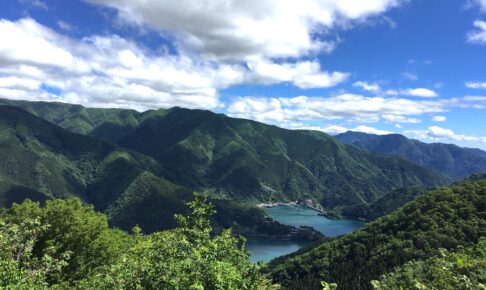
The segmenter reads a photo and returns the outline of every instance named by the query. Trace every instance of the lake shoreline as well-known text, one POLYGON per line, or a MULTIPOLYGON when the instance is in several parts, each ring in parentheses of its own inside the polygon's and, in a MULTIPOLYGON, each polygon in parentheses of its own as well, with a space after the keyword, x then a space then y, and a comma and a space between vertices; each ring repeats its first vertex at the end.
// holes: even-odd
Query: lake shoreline
MULTIPOLYGON (((279 223, 297 228, 306 227, 311 228, 327 238, 332 238, 346 234, 359 228, 365 224, 358 221, 342 219, 332 219, 322 216, 319 211, 315 211, 315 206, 310 207, 309 204, 305 204, 296 202, 273 202, 269 203, 260 204, 260 207, 263 208, 269 217, 279 223)), ((289 254, 298 250, 306 244, 311 244, 313 243, 301 243, 304 241, 295 240, 269 239, 270 236, 263 239, 258 236, 253 236, 247 240, 250 244, 248 248, 252 253, 252 259, 256 261, 260 260, 267 261, 283 255, 289 254)))
POLYGON ((288 202, 275 202, 261 203, 256 205, 257 207, 262 208, 271 208, 279 206, 300 207, 307 208, 315 211, 321 216, 332 219, 340 219, 335 216, 330 214, 326 211, 324 209, 320 208, 316 205, 315 206, 312 200, 307 199, 309 200, 303 200, 288 202))

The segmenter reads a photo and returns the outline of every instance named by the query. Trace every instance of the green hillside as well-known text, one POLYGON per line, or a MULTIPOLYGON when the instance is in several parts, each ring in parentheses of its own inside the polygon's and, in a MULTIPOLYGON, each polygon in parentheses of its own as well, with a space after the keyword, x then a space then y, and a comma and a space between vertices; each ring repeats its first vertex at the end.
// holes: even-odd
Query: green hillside
MULTIPOLYGON (((448 187, 438 189, 423 195, 398 210, 367 225, 361 230, 321 244, 309 250, 274 260, 268 269, 276 282, 282 283, 285 289, 319 289, 320 281, 337 283, 340 289, 371 289, 370 281, 375 280, 410 261, 427 259, 441 254, 440 248, 453 251, 462 247, 473 247, 486 233, 486 176, 482 176, 448 187)), ((485 272, 483 268, 480 283, 486 282, 485 272)))
POLYGON ((478 149, 464 148, 451 144, 434 143, 430 144, 407 138, 399 134, 381 135, 368 134, 357 132, 348 132, 337 135, 336 138, 345 143, 353 145, 373 152, 396 155, 422 166, 446 174, 455 180, 459 180, 472 174, 486 172, 486 152, 478 149))
POLYGON ((65 103, 51 102, 36 102, 12 100, 0 98, 0 104, 20 107, 30 113, 68 130, 79 134, 90 135, 96 138, 108 140, 116 140, 122 137, 128 131, 136 127, 144 120, 153 116, 164 115, 167 110, 162 109, 149 111, 141 113, 134 110, 122 109, 89 108, 79 105, 65 103))
MULTIPOLYGON (((116 145, 71 132, 52 124, 17 107, 0 106, 0 207, 10 207, 14 202, 19 203, 27 198, 44 203, 48 199, 78 197, 85 202, 93 204, 97 210, 104 212, 108 215, 111 224, 127 231, 138 225, 148 232, 173 228, 177 225, 173 215, 187 212, 185 203, 192 195, 192 191, 182 186, 173 184, 163 177, 169 174, 156 160, 141 154, 121 148, 116 145)), ((285 235, 292 231, 291 227, 267 222, 263 210, 223 201, 215 201, 217 208, 222 213, 215 216, 214 225, 218 230, 231 226, 238 228, 253 228, 258 233, 280 234, 285 235), (244 218, 252 211, 252 219, 244 218)))
POLYGON ((69 132, 46 121, 15 107, 0 106, 0 170, 1 182, 7 186, 18 186, 32 189, 45 195, 50 198, 64 198, 74 195, 96 205, 98 209, 103 210, 112 202, 144 171, 162 172, 160 166, 150 158, 134 152, 130 152, 114 145, 85 136, 69 132))
POLYGON ((414 185, 435 185, 443 183, 445 179, 435 173, 398 158, 372 154, 341 143, 326 134, 317 132, 288 130, 252 121, 232 118, 206 111, 173 108, 166 115, 149 119, 142 123, 117 143, 121 146, 148 155, 161 162, 170 169, 172 181, 196 189, 212 189, 215 194, 220 194, 238 200, 295 200, 303 198, 315 199, 328 208, 342 205, 364 203, 374 201, 391 190, 414 185))
POLYGON ((164 177, 173 183, 195 190, 209 191, 215 197, 247 202, 276 201, 293 201, 299 199, 312 199, 326 208, 338 211, 344 206, 372 203, 394 189, 412 186, 433 186, 446 183, 448 179, 436 173, 401 159, 374 154, 346 145, 321 132, 287 130, 252 121, 232 118, 206 111, 177 108, 139 113, 132 110, 106 109, 91 109, 80 106, 59 103, 3 101, 22 107, 65 128, 81 132, 76 125, 83 119, 83 132, 97 138, 110 141, 124 148, 152 157, 167 171, 164 177))

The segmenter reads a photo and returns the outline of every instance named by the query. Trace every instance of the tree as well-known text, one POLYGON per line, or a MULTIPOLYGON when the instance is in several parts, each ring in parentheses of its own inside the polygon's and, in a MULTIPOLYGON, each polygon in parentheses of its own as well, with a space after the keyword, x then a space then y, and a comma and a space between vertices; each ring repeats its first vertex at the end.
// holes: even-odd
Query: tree
POLYGON ((29 201, 16 205, 0 214, 0 287, 14 289, 63 289, 67 288, 82 289, 277 289, 260 272, 259 265, 249 263, 249 253, 244 249, 245 239, 233 237, 229 229, 219 235, 212 237, 210 219, 215 212, 214 207, 208 202, 205 195, 195 193, 192 201, 188 203, 192 213, 186 216, 176 216, 180 226, 175 229, 142 236, 140 228, 135 228, 131 235, 109 228, 106 217, 102 214, 95 212, 92 206, 84 205, 78 200, 58 200, 48 201, 44 207, 29 201))

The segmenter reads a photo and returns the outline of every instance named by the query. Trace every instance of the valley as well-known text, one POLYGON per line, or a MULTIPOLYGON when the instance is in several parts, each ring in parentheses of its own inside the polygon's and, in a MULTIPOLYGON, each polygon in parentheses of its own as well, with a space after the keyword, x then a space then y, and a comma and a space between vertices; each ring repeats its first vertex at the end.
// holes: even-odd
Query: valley
MULTIPOLYGON (((222 234, 231 227, 233 237, 246 236, 250 262, 270 263, 262 270, 288 289, 302 289, 297 286, 304 280, 313 289, 321 280, 301 268, 300 276, 293 276, 291 268, 296 263, 317 267, 306 257, 328 252, 328 246, 344 254, 351 239, 365 235, 386 221, 420 204, 414 201, 437 197, 440 188, 459 177, 440 167, 430 168, 415 164, 416 160, 396 154, 369 151, 354 141, 344 140, 349 146, 330 136, 316 131, 288 130, 248 120, 236 119, 206 111, 177 108, 139 113, 131 110, 93 109, 68 104, 1 100, 5 105, 0 105, 0 201, 6 209, 29 198, 44 204, 56 200, 77 198, 105 215, 110 226, 129 232, 136 228, 148 235, 177 228, 175 216, 189 213, 187 205, 194 191, 205 192, 216 213, 210 219, 212 237, 222 234)), ((483 220, 479 219, 464 228, 470 237, 451 237, 450 242, 436 236, 446 248, 454 248, 457 243, 475 241, 483 235, 483 220)), ((349 288, 362 284, 331 272, 325 276, 349 288)), ((427 249, 399 261, 428 257, 433 253, 427 249)), ((341 262, 339 255, 328 260, 342 270, 350 266, 341 262)), ((363 270, 365 279, 370 280, 385 272, 363 270)), ((353 254, 357 253, 353 247, 374 247, 378 241, 372 240, 374 244, 368 245, 363 241, 352 244, 353 254)), ((472 153, 465 149, 466 155, 459 155, 456 162, 465 164, 472 153)), ((482 215, 482 205, 475 203, 475 209, 482 215)), ((454 207, 443 205, 449 212, 454 207)), ((407 215, 403 222, 414 218, 407 215)), ((328 273, 319 267, 319 273, 328 273)))
POLYGON ((486 0, 423 1, 407 0, 0 0, 0 290, 486 290, 486 0))

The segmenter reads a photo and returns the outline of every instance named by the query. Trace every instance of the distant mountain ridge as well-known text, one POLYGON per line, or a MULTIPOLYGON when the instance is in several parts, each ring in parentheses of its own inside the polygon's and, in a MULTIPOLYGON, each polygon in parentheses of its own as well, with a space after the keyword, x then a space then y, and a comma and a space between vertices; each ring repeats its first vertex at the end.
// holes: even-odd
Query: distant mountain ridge
POLYGON ((486 172, 486 152, 479 149, 463 148, 452 144, 434 143, 428 144, 413 139, 409 139, 402 135, 397 134, 383 135, 376 135, 350 131, 334 136, 339 140, 345 143, 374 152, 399 156, 417 164, 446 174, 455 180, 459 180, 473 174, 486 172))
POLYGON ((70 104, 21 102, 2 100, 7 103, 28 109, 33 113, 68 129, 81 120, 91 125, 85 134, 114 143, 122 147, 153 158, 166 170, 168 181, 196 190, 207 190, 213 195, 240 201, 295 200, 305 198, 314 199, 326 208, 331 208, 373 202, 395 189, 412 186, 433 186, 446 183, 447 179, 438 174, 399 158, 372 154, 354 147, 345 145, 328 135, 317 131, 288 130, 248 120, 232 118, 208 111, 177 108, 139 113, 133 110, 107 109, 92 109, 70 104), (102 130, 109 127, 117 127, 115 135, 112 129, 102 130))

